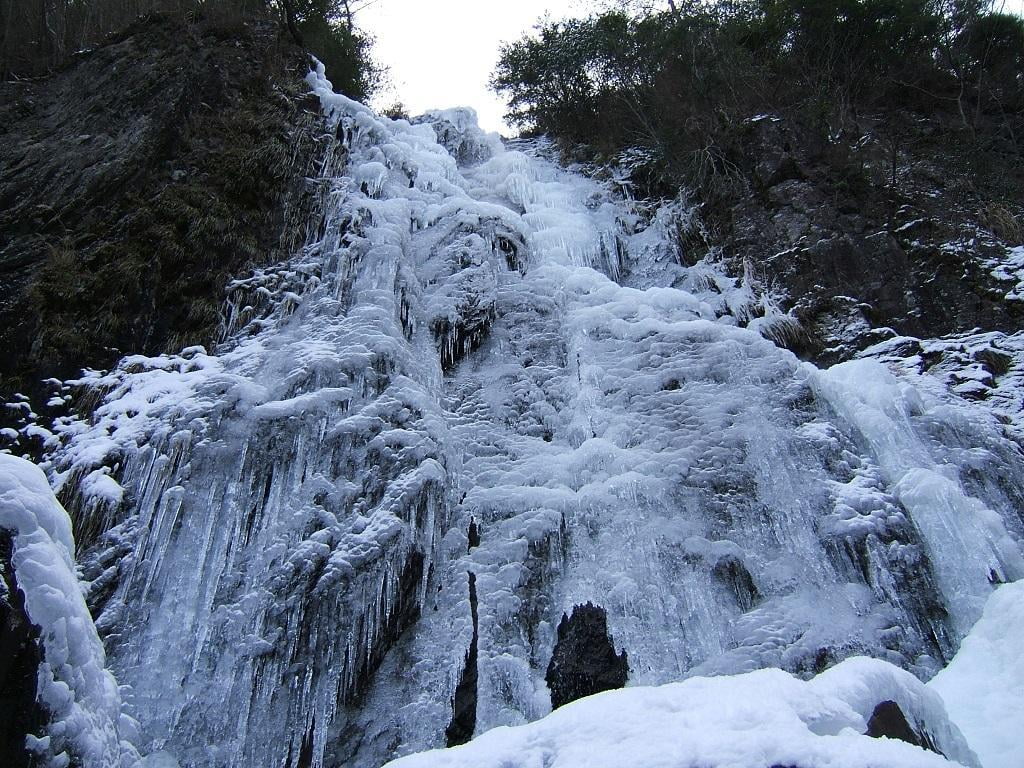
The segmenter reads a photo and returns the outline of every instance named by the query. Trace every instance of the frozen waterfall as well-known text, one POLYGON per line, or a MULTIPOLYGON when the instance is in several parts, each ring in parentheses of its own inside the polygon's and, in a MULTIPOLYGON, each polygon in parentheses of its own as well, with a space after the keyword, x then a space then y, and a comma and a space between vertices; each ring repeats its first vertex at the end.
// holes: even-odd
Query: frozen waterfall
POLYGON ((307 246, 287 261, 236 279, 228 288, 222 344, 154 358, 126 357, 113 372, 91 372, 68 387, 97 405, 93 414, 61 420, 47 468, 73 510, 86 595, 143 754, 159 749, 194 768, 378 766, 395 757, 444 745, 459 681, 475 666, 475 732, 534 721, 551 712, 544 676, 561 614, 588 600, 605 608, 614 643, 628 652, 630 686, 779 667, 805 679, 854 654, 878 657, 927 680, 951 658, 996 583, 1022 579, 1024 458, 992 412, 917 376, 863 360, 821 372, 774 343, 792 322, 750 275, 732 278, 712 256, 686 267, 675 235, 689 213, 681 200, 655 207, 631 201, 619 181, 561 167, 545 140, 510 142, 480 132, 469 109, 434 113, 414 123, 388 120, 332 91, 321 70, 309 76, 329 122, 307 246))

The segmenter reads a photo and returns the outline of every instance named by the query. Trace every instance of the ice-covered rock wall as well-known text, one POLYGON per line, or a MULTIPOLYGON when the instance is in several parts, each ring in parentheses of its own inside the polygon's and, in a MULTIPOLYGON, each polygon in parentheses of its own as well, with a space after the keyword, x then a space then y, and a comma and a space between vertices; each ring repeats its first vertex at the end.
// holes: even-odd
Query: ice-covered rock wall
POLYGON ((995 582, 1022 578, 1020 497, 1024 460, 992 413, 910 373, 895 374, 874 360, 820 372, 773 343, 791 324, 752 277, 731 278, 711 259, 683 267, 674 233, 686 210, 679 201, 651 211, 624 198, 615 186, 560 167, 545 141, 502 143, 480 132, 468 110, 433 113, 417 124, 384 119, 340 95, 315 72, 309 79, 328 116, 317 232, 295 258, 232 283, 221 346, 155 358, 127 357, 113 372, 90 374, 73 386, 99 403, 92 416, 60 423, 49 468, 76 510, 88 596, 129 713, 141 723, 140 748, 166 750, 186 766, 377 766, 398 755, 444 745, 455 711, 475 713, 475 731, 536 720, 551 711, 545 676, 562 614, 590 601, 606 610, 609 633, 629 660, 629 684, 661 684, 697 674, 734 674, 774 666, 807 677, 855 653, 886 659, 926 679, 952 656, 995 582))

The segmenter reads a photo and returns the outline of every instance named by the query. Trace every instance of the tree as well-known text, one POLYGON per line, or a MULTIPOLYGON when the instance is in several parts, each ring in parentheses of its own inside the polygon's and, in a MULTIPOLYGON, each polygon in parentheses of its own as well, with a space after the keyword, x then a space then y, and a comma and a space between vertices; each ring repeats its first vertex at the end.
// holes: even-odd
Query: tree
POLYGON ((990 12, 987 0, 681 0, 666 10, 642 10, 650 3, 618 1, 613 9, 582 19, 541 22, 533 33, 503 47, 490 86, 509 100, 508 121, 526 131, 545 133, 610 154, 632 145, 649 149, 661 169, 696 188, 728 182, 743 151, 739 126, 748 117, 766 110, 787 115, 827 144, 848 129, 855 129, 865 114, 891 114, 894 108, 931 112, 958 109, 965 127, 972 106, 976 123, 983 108, 1003 115, 1007 136, 1018 137, 1024 82, 1024 30, 1019 19, 990 12))

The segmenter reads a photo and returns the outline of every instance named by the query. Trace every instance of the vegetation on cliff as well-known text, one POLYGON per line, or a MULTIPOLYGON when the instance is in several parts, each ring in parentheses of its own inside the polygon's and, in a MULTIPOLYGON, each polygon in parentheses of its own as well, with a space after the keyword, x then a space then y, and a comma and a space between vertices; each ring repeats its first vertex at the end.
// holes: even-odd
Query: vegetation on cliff
POLYGON ((272 257, 286 243, 287 201, 302 192, 315 116, 303 109, 305 56, 298 47, 279 36, 275 25, 252 24, 227 32, 215 23, 196 25, 164 15, 139 22, 53 76, 38 80, 0 82, 0 137, 7 149, 0 160, 0 366, 3 397, 37 388, 41 378, 74 376, 81 367, 106 367, 127 352, 155 353, 186 344, 208 343, 215 337, 224 283, 247 264, 272 257))
POLYGON ((104 44, 111 35, 119 33, 140 18, 153 14, 166 14, 184 22, 189 31, 215 26, 224 34, 242 34, 246 23, 276 21, 297 42, 324 62, 329 76, 338 90, 356 99, 366 99, 378 85, 381 72, 370 56, 371 39, 354 26, 349 0, 0 0, 0 77, 24 77, 45 74, 63 66, 79 52, 104 44))
MULTIPOLYGON (((907 111, 916 115, 947 111, 957 116, 957 130, 979 142, 978 131, 988 128, 984 141, 999 143, 991 148, 1014 160, 1019 174, 1024 126, 1024 22, 1016 16, 991 11, 984 0, 723 0, 674 4, 674 10, 636 15, 616 10, 581 19, 543 22, 536 33, 504 47, 491 85, 509 98, 508 120, 530 132, 544 133, 611 152, 638 145, 652 149, 670 181, 683 181, 709 191, 729 184, 739 171, 743 121, 759 113, 772 112, 794 119, 825 143, 857 129, 858 119, 877 112, 907 111)), ((887 129, 898 143, 901 128, 895 120, 887 129)), ((971 150, 990 148, 971 143, 971 150)))
POLYGON ((18 392, 44 395, 42 378, 75 376, 82 367, 106 368, 125 353, 153 354, 216 340, 225 283, 250 265, 268 263, 301 245, 318 116, 307 100, 308 50, 316 52, 325 62, 337 88, 364 99, 379 74, 368 59, 368 40, 353 30, 341 3, 322 0, 289 1, 293 31, 281 16, 285 5, 247 0, 212 2, 8 2, 0 1, 2 69, 7 76, 0 84, 0 137, 6 148, 0 163, 0 393, 4 401, 18 392))

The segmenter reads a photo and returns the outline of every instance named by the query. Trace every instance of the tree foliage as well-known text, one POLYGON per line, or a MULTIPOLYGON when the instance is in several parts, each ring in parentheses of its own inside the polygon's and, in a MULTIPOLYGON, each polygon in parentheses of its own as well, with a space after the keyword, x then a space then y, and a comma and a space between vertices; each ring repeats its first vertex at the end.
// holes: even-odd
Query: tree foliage
POLYGON ((380 86, 381 70, 373 62, 371 56, 372 39, 359 31, 353 23, 353 12, 349 3, 342 0, 291 0, 281 4, 283 10, 286 5, 293 9, 296 28, 300 37, 300 42, 324 63, 327 74, 335 88, 358 100, 365 100, 380 86))
POLYGON ((582 19, 542 22, 532 34, 504 46, 490 85, 509 100, 508 120, 528 132, 546 133, 607 152, 638 144, 655 149, 674 176, 700 185, 707 179, 727 179, 736 148, 736 125, 763 110, 787 115, 827 136, 838 135, 862 114, 893 109, 952 110, 966 131, 984 114, 1008 115, 1019 125, 1024 107, 1024 25, 1018 17, 991 12, 982 0, 691 0, 674 3, 673 10, 635 14, 613 9, 582 19))

